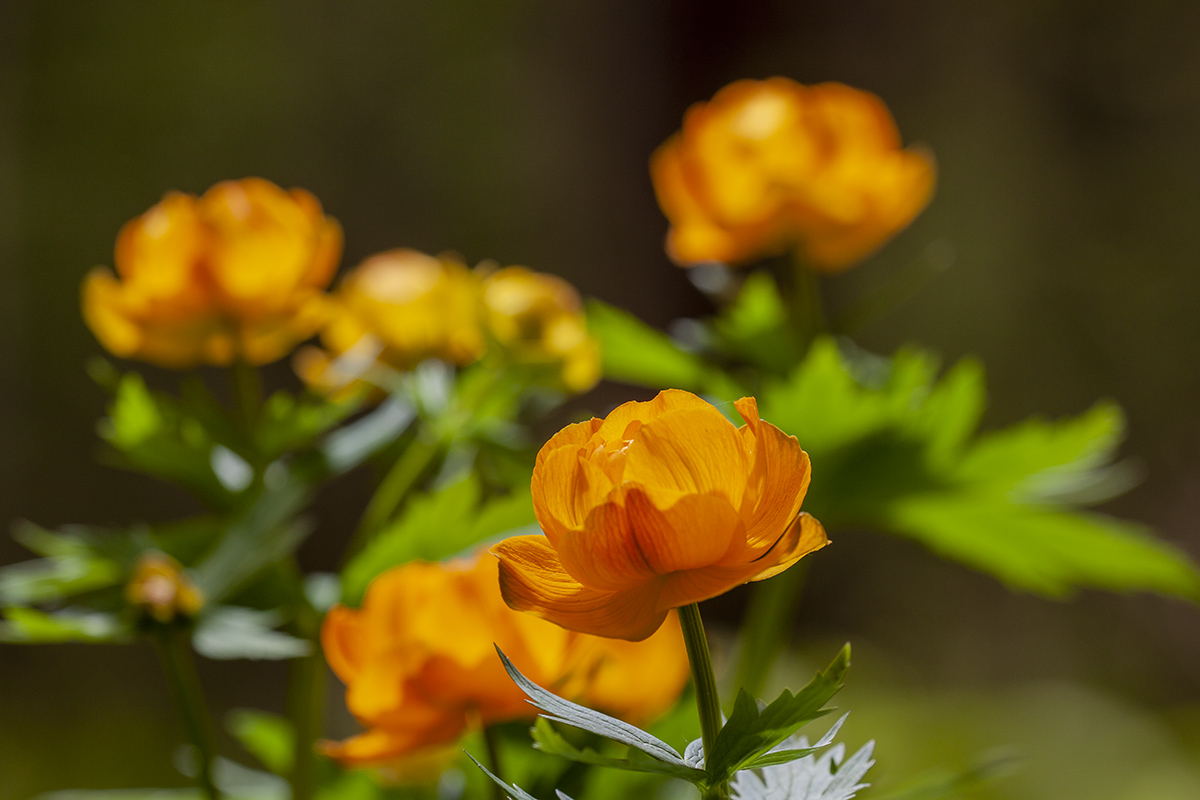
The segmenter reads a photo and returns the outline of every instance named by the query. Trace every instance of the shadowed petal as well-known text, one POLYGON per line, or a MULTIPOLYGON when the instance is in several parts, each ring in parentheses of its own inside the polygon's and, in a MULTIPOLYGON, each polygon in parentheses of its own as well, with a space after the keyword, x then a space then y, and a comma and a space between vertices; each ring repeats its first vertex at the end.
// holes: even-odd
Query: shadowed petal
POLYGON ((811 474, 809 459, 795 438, 759 418, 756 399, 743 398, 734 404, 747 423, 739 430, 746 448, 754 455, 740 512, 746 523, 746 544, 757 555, 776 541, 783 530, 795 519, 808 488, 811 474))
POLYGON ((502 595, 510 607, 536 615, 569 629, 614 638, 641 641, 655 632, 666 618, 667 609, 657 609, 657 597, 662 579, 656 579, 627 591, 603 592, 587 588, 566 572, 554 550, 544 536, 530 535, 507 538, 491 549, 500 560, 500 586, 502 595))
POLYGON ((656 573, 661 574, 707 566, 720 562, 733 544, 744 540, 742 520, 728 500, 718 495, 685 495, 667 509, 659 510, 639 486, 626 492, 625 502, 632 533, 645 560, 656 573))

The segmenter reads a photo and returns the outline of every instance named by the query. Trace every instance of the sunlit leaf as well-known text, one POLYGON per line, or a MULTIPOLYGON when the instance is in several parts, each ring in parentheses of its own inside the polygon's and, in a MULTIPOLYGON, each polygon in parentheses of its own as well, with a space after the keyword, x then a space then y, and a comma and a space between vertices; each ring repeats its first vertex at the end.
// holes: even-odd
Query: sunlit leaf
POLYGON ((78 642, 93 643, 123 641, 128 638, 129 632, 117 617, 110 614, 79 609, 67 609, 50 613, 31 608, 14 607, 3 609, 4 620, 0 622, 0 641, 15 643, 51 643, 78 642))
POLYGON ((270 771, 279 775, 288 775, 294 762, 295 738, 291 723, 285 718, 279 715, 257 710, 245 709, 236 709, 229 714, 226 720, 226 727, 242 746, 270 771))
POLYGON ((217 660, 245 659, 262 660, 276 660, 300 657, 310 654, 312 647, 310 643, 274 629, 282 621, 278 613, 234 606, 209 608, 198 623, 192 637, 193 647, 203 656, 217 660))
POLYGON ((707 777, 703 769, 693 766, 676 764, 649 757, 640 750, 631 748, 627 757, 623 758, 604 755, 590 748, 577 748, 556 731, 546 717, 539 717, 535 724, 532 734, 537 748, 549 754, 558 756, 580 763, 635 772, 642 772, 678 778, 695 783, 704 782, 707 777))
POLYGON ((678 388, 699 391, 703 389, 706 366, 700 358, 679 348, 668 336, 643 323, 631 314, 593 299, 587 303, 588 328, 600 343, 605 377, 631 383, 678 388))

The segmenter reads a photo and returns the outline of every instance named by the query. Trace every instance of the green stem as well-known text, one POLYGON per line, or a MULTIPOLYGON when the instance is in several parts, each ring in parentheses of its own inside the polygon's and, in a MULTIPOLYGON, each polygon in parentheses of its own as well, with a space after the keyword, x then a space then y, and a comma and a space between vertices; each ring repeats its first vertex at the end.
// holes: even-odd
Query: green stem
POLYGON ((256 368, 241 359, 236 359, 230 367, 230 381, 233 392, 236 411, 247 435, 251 435, 257 422, 263 400, 263 392, 261 378, 256 368))
POLYGON ((792 323, 801 339, 802 349, 805 351, 814 338, 826 330, 826 324, 819 276, 802 257, 796 256, 792 261, 792 288, 791 307, 792 323))
POLYGON ((315 745, 321 734, 323 719, 324 693, 326 672, 319 642, 320 615, 310 604, 302 601, 296 621, 296 631, 313 646, 312 653, 291 662, 289 682, 288 713, 295 735, 295 746, 293 767, 289 776, 293 800, 311 800, 315 792, 316 782, 316 768, 315 745))
POLYGON ((197 783, 203 794, 209 800, 217 800, 220 795, 213 781, 212 766, 215 755, 213 727, 190 648, 188 637, 183 630, 165 628, 157 633, 155 640, 164 672, 171 686, 172 693, 179 709, 189 738, 198 752, 197 783))
POLYGON ((349 551, 353 553, 363 546, 389 522, 407 494, 417 483, 441 449, 439 443, 427 440, 420 431, 388 471, 366 507, 349 551))
MULTIPOLYGON (((722 726, 722 716, 715 675, 698 604, 693 603, 679 608, 678 613, 694 683, 704 751, 706 761, 714 749, 716 738, 722 726)), ((727 800, 729 793, 728 782, 723 782, 707 788, 703 795, 704 800, 727 800)))
POLYGON ((743 634, 738 673, 738 685, 756 698, 762 695, 766 679, 775 660, 784 645, 794 620, 799 597, 803 587, 806 565, 802 563, 794 566, 784 574, 754 585, 742 629, 743 634))
MULTIPOLYGON (((484 725, 482 733, 489 763, 489 768, 494 775, 502 780, 505 780, 503 769, 499 753, 499 743, 494 726, 484 725)), ((502 788, 494 782, 490 781, 494 800, 505 800, 506 795, 502 788)))

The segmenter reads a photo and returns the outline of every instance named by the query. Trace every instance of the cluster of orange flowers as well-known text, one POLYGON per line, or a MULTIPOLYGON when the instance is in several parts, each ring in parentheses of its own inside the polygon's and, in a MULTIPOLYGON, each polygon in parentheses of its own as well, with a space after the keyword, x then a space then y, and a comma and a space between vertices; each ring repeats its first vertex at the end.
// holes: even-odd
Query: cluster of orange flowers
POLYGON ((330 665, 347 686, 346 703, 368 731, 341 743, 324 742, 323 752, 349 765, 396 765, 438 758, 472 726, 532 718, 537 713, 505 672, 493 648, 498 645, 528 677, 545 687, 635 723, 644 723, 672 706, 688 679, 688 664, 678 622, 670 622, 647 640, 636 644, 574 633, 506 606, 498 589, 496 559, 482 553, 466 561, 435 564, 415 561, 382 574, 371 585, 360 610, 337 606, 327 615, 321 640, 330 665))
MULTIPOLYGON (((440 753, 472 726, 531 717, 532 711, 492 651, 497 643, 526 675, 544 687, 630 720, 645 721, 673 704, 687 679, 687 658, 672 610, 779 573, 829 542, 819 522, 800 510, 809 482, 809 459, 795 438, 760 419, 753 397, 733 404, 746 423, 737 427, 712 405, 689 393, 669 389, 648 403, 628 402, 601 419, 568 426, 550 439, 537 455, 532 481, 533 507, 544 535, 512 537, 467 561, 444 564, 409 563, 375 579, 360 610, 335 606, 325 620, 322 641, 329 664, 347 685, 347 703, 367 732, 323 749, 348 765, 383 765, 440 753)), ((427 357, 465 365, 495 351, 514 361, 551 365, 563 387, 582 392, 599 380, 598 347, 588 335, 578 294, 567 282, 520 267, 471 269, 455 258, 397 249, 369 257, 328 293, 341 251, 341 229, 309 193, 250 179, 220 183, 200 197, 172 193, 120 231, 115 254, 116 275, 101 267, 88 274, 83 291, 84 318, 110 352, 172 367, 274 362, 314 335, 322 342, 296 353, 299 374, 317 390, 337 392, 379 364, 405 371, 427 357)), ((931 196, 935 169, 928 153, 902 147, 892 118, 878 97, 835 83, 807 87, 778 78, 734 83, 687 113, 682 130, 659 148, 650 162, 656 191, 669 221, 668 254, 683 266, 711 261, 737 264, 790 251, 818 271, 844 270, 910 223, 931 196)), ((163 563, 147 563, 130 600, 159 617, 200 603, 163 563)))
POLYGON ((302 190, 285 191, 265 180, 253 178, 217 184, 199 198, 174 192, 121 230, 115 252, 116 275, 101 266, 89 273, 83 285, 83 316, 101 343, 114 354, 179 369, 198 365, 265 364, 284 357, 303 341, 319 334, 326 349, 308 348, 296 357, 300 375, 317 390, 336 391, 361 376, 375 361, 406 370, 425 358, 441 358, 462 365, 480 358, 490 345, 513 361, 552 366, 562 387, 578 392, 589 388, 599 380, 599 351, 587 330, 578 293, 563 280, 520 267, 471 270, 451 257, 434 258, 411 250, 394 250, 371 257, 346 275, 334 293, 327 293, 340 257, 342 236, 338 222, 324 215, 316 198, 302 190))

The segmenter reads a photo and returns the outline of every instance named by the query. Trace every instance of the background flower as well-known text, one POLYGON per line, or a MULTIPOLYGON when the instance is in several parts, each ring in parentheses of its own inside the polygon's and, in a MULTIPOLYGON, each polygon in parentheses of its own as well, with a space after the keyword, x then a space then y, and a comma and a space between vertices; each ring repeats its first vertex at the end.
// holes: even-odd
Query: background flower
POLYGON ((693 104, 685 116, 683 128, 656 151, 651 160, 651 171, 660 205, 672 224, 666 246, 672 259, 685 265, 709 261, 740 263, 794 249, 817 270, 839 271, 862 259, 911 222, 928 201, 935 181, 932 156, 920 149, 901 150, 899 134, 885 104, 875 96, 834 82, 807 87, 783 77, 762 81, 737 81, 718 92, 710 102, 693 104))
POLYGON ((747 424, 738 429, 709 403, 687 392, 667 389, 650 402, 626 402, 604 418, 568 426, 551 438, 538 454, 532 480, 535 514, 545 534, 504 539, 493 550, 501 560, 501 586, 506 601, 514 608, 534 613, 570 629, 621 639, 641 640, 659 628, 670 609, 714 597, 742 583, 771 577, 828 542, 819 522, 799 510, 809 483, 809 462, 796 440, 759 419, 754 398, 744 398, 736 404, 747 424))
POLYGON ((114 260, 117 274, 98 266, 84 280, 82 301, 85 320, 101 343, 113 354, 170 367, 188 367, 200 364, 227 365, 238 359, 256 365, 278 360, 319 329, 324 315, 322 291, 333 278, 341 251, 342 235, 337 221, 323 215, 320 204, 310 193, 297 189, 287 192, 258 177, 216 184, 200 198, 173 192, 144 214, 126 224, 117 238, 114 260))
POLYGON ((370 586, 360 610, 337 606, 328 613, 321 638, 329 665, 347 685, 346 705, 369 730, 341 743, 325 743, 323 751, 349 765, 382 765, 440 748, 460 737, 471 726, 533 717, 534 710, 504 670, 493 648, 497 644, 529 678, 542 685, 633 720, 644 721, 672 706, 688 680, 688 666, 678 625, 664 626, 661 633, 639 646, 615 647, 507 608, 499 593, 496 560, 486 554, 448 564, 413 562, 381 574, 370 586), (618 685, 635 674, 639 685, 624 693, 618 685))

